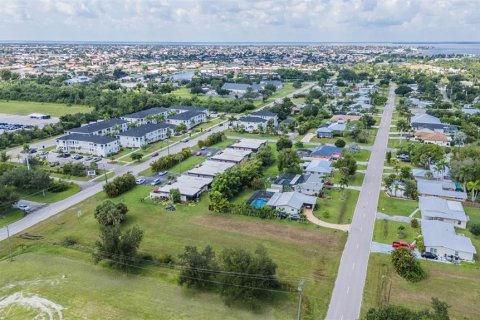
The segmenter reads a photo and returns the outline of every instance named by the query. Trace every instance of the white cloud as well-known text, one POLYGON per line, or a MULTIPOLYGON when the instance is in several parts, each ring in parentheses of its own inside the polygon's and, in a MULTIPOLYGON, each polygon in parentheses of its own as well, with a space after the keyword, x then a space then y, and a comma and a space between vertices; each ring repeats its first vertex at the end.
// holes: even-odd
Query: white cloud
POLYGON ((0 1, 0 39, 96 40, 179 41, 341 41, 480 40, 480 6, 477 0, 269 0, 37 0, 16 0, 0 1))

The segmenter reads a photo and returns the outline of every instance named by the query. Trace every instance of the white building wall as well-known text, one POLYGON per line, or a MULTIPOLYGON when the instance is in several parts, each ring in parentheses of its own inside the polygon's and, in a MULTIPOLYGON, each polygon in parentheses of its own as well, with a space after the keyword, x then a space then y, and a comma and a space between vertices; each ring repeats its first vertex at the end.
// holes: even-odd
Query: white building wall
POLYGON ((426 246, 425 250, 436 254, 440 257, 444 257, 453 255, 454 256, 458 254, 459 258, 463 260, 469 261, 473 261, 474 257, 473 253, 465 252, 460 251, 458 252, 449 248, 441 247, 432 247, 426 246))
POLYGON ((111 154, 116 153, 120 151, 120 145, 118 140, 116 140, 107 144, 100 144, 91 142, 72 140, 58 140, 57 143, 57 149, 60 149, 68 153, 80 153, 93 155, 98 156, 107 156, 111 154))

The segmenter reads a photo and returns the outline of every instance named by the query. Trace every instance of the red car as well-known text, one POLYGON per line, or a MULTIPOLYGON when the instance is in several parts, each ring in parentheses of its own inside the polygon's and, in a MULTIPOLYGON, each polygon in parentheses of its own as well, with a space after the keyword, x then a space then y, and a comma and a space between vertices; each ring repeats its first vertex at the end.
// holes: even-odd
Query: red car
POLYGON ((201 156, 202 154, 202 152, 198 151, 196 154, 196 156, 201 156))
POLYGON ((414 250, 414 246, 407 243, 408 242, 400 241, 395 241, 397 242, 393 242, 392 245, 393 248, 410 248, 410 250, 414 250))

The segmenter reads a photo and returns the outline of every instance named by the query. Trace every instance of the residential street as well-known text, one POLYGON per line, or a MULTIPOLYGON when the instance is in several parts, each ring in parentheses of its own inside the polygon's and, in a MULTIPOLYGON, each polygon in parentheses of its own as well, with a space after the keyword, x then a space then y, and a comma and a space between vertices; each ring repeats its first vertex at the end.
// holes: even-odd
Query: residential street
POLYGON ((355 210, 351 225, 348 239, 343 252, 337 277, 331 299, 326 319, 333 320, 351 320, 358 319, 360 312, 373 232, 375 222, 384 162, 395 99, 395 85, 390 86, 388 100, 382 116, 380 127, 377 134, 363 184, 355 210))
MULTIPOLYGON (((9 230, 10 236, 21 233, 27 229, 42 221, 47 219, 102 191, 105 183, 103 180, 85 187, 79 192, 65 199, 45 206, 27 215, 23 218, 9 225, 9 230)), ((210 132, 205 131, 202 135, 191 139, 187 142, 177 142, 160 150, 158 158, 166 155, 169 153, 177 153, 183 148, 196 146, 198 140, 202 140, 215 132, 219 132, 227 130, 226 122, 214 126, 210 132)), ((117 176, 125 173, 129 171, 136 175, 149 168, 150 163, 156 159, 152 159, 138 164, 118 167, 113 170, 117 176)), ((286 97, 291 97, 295 94, 309 90, 314 84, 309 82, 307 85, 287 95, 286 97)), ((6 226, 0 230, 0 241, 7 239, 7 233, 6 226)), ((55 143, 55 138, 38 144, 48 146, 55 143)), ((14 152, 20 152, 21 147, 11 150, 14 152)), ((272 106, 274 101, 261 108, 272 106)), ((36 143, 30 146, 38 147, 36 143)))

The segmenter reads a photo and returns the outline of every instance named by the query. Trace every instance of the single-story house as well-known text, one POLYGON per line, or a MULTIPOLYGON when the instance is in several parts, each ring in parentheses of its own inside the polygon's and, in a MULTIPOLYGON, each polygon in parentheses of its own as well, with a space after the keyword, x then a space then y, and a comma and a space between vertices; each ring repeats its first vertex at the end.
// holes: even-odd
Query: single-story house
POLYGON ((433 131, 429 129, 423 129, 415 132, 414 135, 415 139, 423 143, 430 144, 434 144, 442 146, 450 146, 450 139, 445 133, 433 131))
POLYGON ((296 191, 306 195, 318 197, 322 194, 324 186, 323 179, 316 175, 310 174, 305 174, 307 175, 302 175, 294 185, 293 188, 296 191))
POLYGON ((89 124, 83 125, 80 127, 70 129, 65 132, 68 134, 74 134, 97 135, 116 135, 121 132, 128 130, 128 122, 125 120, 115 118, 115 119, 104 120, 95 122, 89 124))
POLYGON ((409 104, 415 106, 415 107, 424 109, 431 106, 433 103, 429 101, 424 101, 417 98, 411 98, 407 99, 407 104, 409 104))
POLYGON ((266 145, 268 140, 260 139, 242 138, 244 139, 241 139, 235 143, 231 144, 228 148, 230 148, 238 150, 250 150, 254 152, 258 151, 261 147, 266 145))
POLYGON ((168 109, 163 108, 159 107, 156 107, 125 115, 120 118, 132 123, 139 125, 150 123, 156 123, 162 121, 157 121, 158 118, 163 118, 163 122, 167 119, 168 115, 168 109))
POLYGON ((467 198, 467 193, 457 187, 455 183, 449 180, 435 180, 417 179, 417 189, 419 196, 435 196, 440 198, 456 200, 465 201, 467 198))
POLYGON ((312 210, 315 206, 317 198, 313 196, 309 196, 295 191, 290 192, 276 193, 268 200, 267 205, 286 213, 290 215, 299 215, 304 207, 312 208, 312 210))
POLYGON ((426 196, 419 196, 419 207, 423 220, 436 220, 446 222, 452 224, 456 227, 465 229, 468 221, 468 218, 464 211, 463 206, 461 202, 448 200, 436 197, 426 196))
POLYGON ((346 129, 346 122, 343 120, 339 120, 338 122, 332 123, 327 126, 322 126, 318 128, 316 132, 318 138, 331 138, 335 136, 342 135, 346 129))
POLYGON ((331 175, 334 169, 332 166, 332 162, 331 160, 323 159, 314 159, 313 161, 307 162, 304 168, 304 170, 307 174, 314 175, 318 177, 322 177, 329 176, 331 175))
POLYGON ((268 124, 268 120, 260 117, 252 116, 246 116, 237 120, 235 123, 236 126, 244 128, 246 131, 251 132, 257 130, 264 129, 266 128, 268 124))
POLYGON ((452 125, 441 123, 440 119, 431 115, 425 113, 423 114, 419 114, 412 117, 410 121, 410 124, 413 130, 416 131, 424 129, 428 129, 433 131, 447 133, 454 132, 456 129, 456 127, 452 125))
POLYGON ((168 131, 173 132, 175 126, 171 124, 165 123, 147 123, 118 134, 120 140, 120 144, 124 147, 134 148, 138 148, 143 146, 160 140, 164 140, 168 138, 168 131))
POLYGON ((433 253, 442 258, 445 258, 451 256, 458 256, 460 259, 468 261, 473 261, 476 250, 471 241, 468 237, 457 235, 453 224, 434 220, 422 220, 421 225, 425 248, 426 251, 433 253))
POLYGON ((471 108, 471 107, 469 108, 462 108, 462 112, 469 115, 473 115, 480 114, 480 109, 475 108, 471 108))
POLYGON ((213 178, 213 177, 226 171, 226 170, 235 166, 235 163, 230 162, 226 162, 207 160, 202 163, 198 165, 194 168, 185 173, 189 176, 202 177, 209 177, 213 178))
POLYGON ((336 147, 332 146, 328 146, 324 145, 325 146, 320 146, 315 149, 309 156, 309 157, 322 159, 331 160, 337 160, 341 157, 343 153, 343 149, 341 148, 336 147))
POLYGON ((261 83, 259 84, 263 87, 261 88, 265 88, 265 86, 270 84, 271 85, 276 86, 274 87, 278 90, 283 88, 283 82, 280 80, 263 80, 259 82, 261 83))
POLYGON ((213 180, 213 178, 209 177, 197 177, 182 175, 178 177, 176 181, 170 185, 166 185, 157 189, 150 193, 150 198, 170 198, 170 190, 174 189, 178 189, 180 193, 182 202, 185 202, 197 199, 203 192, 208 190, 209 187, 213 180))
POLYGON ((120 146, 119 139, 114 137, 98 135, 79 134, 75 133, 73 134, 69 134, 56 139, 56 143, 57 149, 67 153, 73 152, 74 153, 81 153, 93 155, 98 156, 107 156, 116 153, 120 151, 120 146))
POLYGON ((167 119, 167 122, 176 126, 183 124, 188 128, 186 129, 190 129, 198 125, 207 121, 207 116, 204 112, 194 111, 186 111, 184 112, 175 114, 171 116, 167 119))
POLYGON ((268 121, 270 121, 270 119, 273 123, 273 126, 276 127, 278 126, 278 115, 275 113, 265 110, 258 110, 260 111, 253 112, 249 115, 256 117, 259 117, 268 121))

